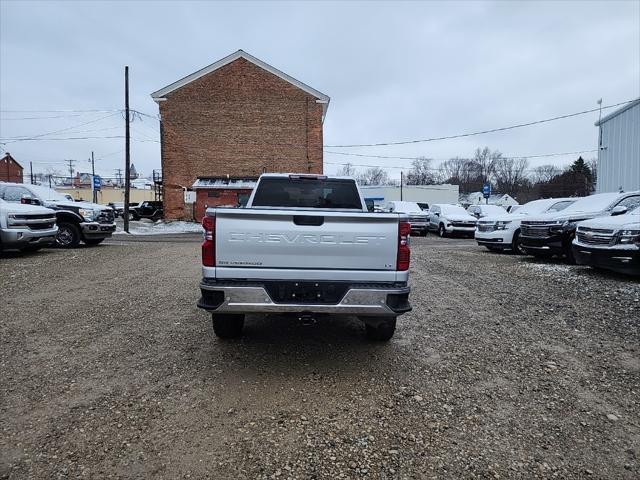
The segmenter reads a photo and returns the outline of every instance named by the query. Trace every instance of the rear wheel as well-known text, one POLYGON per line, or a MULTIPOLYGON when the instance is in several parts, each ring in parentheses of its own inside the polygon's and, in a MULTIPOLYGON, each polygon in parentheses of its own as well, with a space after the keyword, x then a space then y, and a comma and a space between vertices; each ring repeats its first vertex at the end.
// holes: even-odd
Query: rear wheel
POLYGON ((58 232, 55 239, 57 246, 61 248, 74 248, 78 246, 80 242, 81 238, 79 228, 75 225, 71 223, 58 223, 58 232))
POLYGON ((238 314, 212 314, 213 329, 215 334, 220 338, 236 338, 242 335, 244 323, 244 315, 238 314))
POLYGON ((440 224, 438 230, 438 235, 442 238, 446 237, 446 232, 445 228, 443 224, 440 224))
POLYGON ((368 339, 376 341, 388 341, 394 336, 396 325, 396 317, 385 317, 374 323, 365 322, 366 335, 368 339))
POLYGON ((101 238, 97 239, 86 239, 84 240, 87 245, 91 245, 91 246, 100 244, 101 243, 104 241, 104 238, 101 238))

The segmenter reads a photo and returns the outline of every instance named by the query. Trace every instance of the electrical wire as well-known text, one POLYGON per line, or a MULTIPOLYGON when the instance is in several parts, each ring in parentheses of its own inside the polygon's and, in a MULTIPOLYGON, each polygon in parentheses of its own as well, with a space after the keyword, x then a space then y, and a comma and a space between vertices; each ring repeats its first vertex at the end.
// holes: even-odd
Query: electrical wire
POLYGON ((23 141, 40 139, 43 137, 60 133, 75 129, 83 126, 95 123, 114 116, 118 114, 117 112, 96 119, 79 124, 54 131, 36 135, 28 136, 23 136, 15 137, 7 139, 6 138, 2 139, 5 144, 19 141, 23 141), (8 142, 5 140, 10 140, 8 142))
MULTIPOLYGON (((541 124, 600 111, 600 106, 598 108, 567 114, 545 119, 502 127, 460 134, 422 139, 402 141, 361 144, 329 145, 325 145, 325 147, 332 148, 372 147, 385 146, 401 145, 430 142, 444 140, 462 138, 504 131, 541 124)), ((630 103, 636 100, 631 100, 601 107, 607 109, 616 107, 630 103)))
MULTIPOLYGON (((346 156, 351 156, 371 158, 391 159, 410 160, 422 160, 427 159, 436 160, 428 156, 413 157, 387 156, 378 155, 362 154, 346 152, 337 152, 324 150, 324 153, 346 156)), ((597 148, 592 150, 587 150, 571 152, 565 152, 545 154, 512 156, 503 156, 500 158, 509 159, 519 159, 540 158, 557 156, 572 155, 597 152, 597 148)), ((440 159, 440 161, 444 161, 444 159, 440 159)))

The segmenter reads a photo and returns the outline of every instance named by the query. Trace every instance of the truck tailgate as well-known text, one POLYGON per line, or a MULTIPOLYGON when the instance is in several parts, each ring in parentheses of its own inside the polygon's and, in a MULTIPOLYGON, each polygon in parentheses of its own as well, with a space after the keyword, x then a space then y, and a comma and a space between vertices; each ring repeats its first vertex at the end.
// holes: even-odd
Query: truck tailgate
POLYGON ((351 212, 263 209, 216 209, 215 245, 216 255, 216 267, 261 269, 368 270, 395 271, 396 265, 399 215, 393 214, 351 212))

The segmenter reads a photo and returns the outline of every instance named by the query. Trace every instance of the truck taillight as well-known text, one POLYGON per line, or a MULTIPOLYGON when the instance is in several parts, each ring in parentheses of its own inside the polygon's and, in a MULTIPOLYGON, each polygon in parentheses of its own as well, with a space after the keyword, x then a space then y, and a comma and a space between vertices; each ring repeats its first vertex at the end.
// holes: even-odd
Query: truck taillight
POLYGON ((204 234, 204 240, 202 244, 202 262, 203 266, 214 267, 215 265, 215 216, 205 216, 202 221, 202 225, 205 231, 204 234))
POLYGON ((405 271, 409 269, 410 259, 410 236, 411 228, 408 222, 400 221, 398 227, 398 241, 397 264, 396 271, 405 271))

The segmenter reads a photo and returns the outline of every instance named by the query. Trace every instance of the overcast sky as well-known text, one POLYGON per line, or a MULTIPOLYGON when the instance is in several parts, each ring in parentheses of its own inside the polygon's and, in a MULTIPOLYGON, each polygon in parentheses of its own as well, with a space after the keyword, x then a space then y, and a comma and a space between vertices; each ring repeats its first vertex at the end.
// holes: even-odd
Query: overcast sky
MULTIPOLYGON (((123 108, 123 66, 130 66, 131 107, 153 116, 159 111, 148 94, 241 48, 332 97, 324 127, 325 145, 390 142, 457 134, 511 125, 594 108, 599 97, 608 105, 640 97, 640 2, 434 2, 274 3, 152 2, 36 2, 0 1, 0 146, 25 165, 32 161, 37 172, 53 166, 64 172, 64 159, 76 159, 80 171, 90 171, 86 160, 94 149, 99 173, 113 176, 113 170, 124 165, 124 139, 48 140, 52 138, 122 136, 124 131, 122 115, 115 110, 123 108), (36 141, 13 141, 9 138, 59 132, 36 141), (105 110, 101 112, 72 112, 80 110, 105 110)), ((425 156, 440 160, 455 156, 471 156, 476 147, 488 146, 512 157, 596 149, 597 142, 596 113, 541 125, 462 139, 398 146, 327 149, 333 151, 408 157, 425 156)), ((160 166, 158 121, 144 116, 133 123, 132 162, 146 175, 160 166)), ((340 156, 325 152, 325 171, 331 173, 340 167, 329 162, 392 166, 410 165, 411 161, 340 156)), ((568 164, 576 155, 530 160, 533 166, 547 163, 568 164)))

